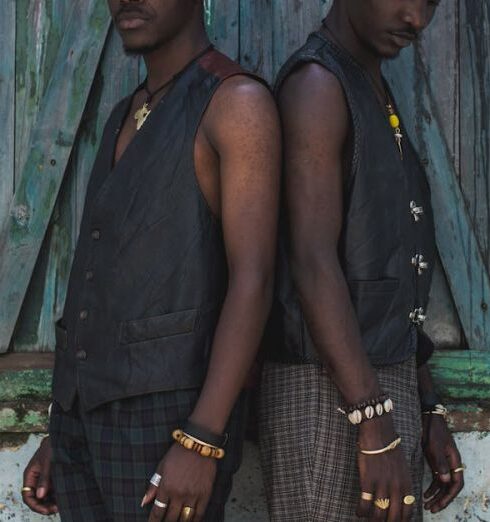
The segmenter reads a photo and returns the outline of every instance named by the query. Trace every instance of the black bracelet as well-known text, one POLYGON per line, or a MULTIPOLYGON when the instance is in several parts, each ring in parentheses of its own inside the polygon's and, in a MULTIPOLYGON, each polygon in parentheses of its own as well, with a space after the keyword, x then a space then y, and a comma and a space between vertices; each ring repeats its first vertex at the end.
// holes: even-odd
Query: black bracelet
POLYGON ((421 410, 423 412, 431 412, 435 406, 442 403, 441 397, 434 391, 430 391, 420 396, 421 410))
POLYGON ((219 448, 223 448, 226 444, 228 440, 228 434, 218 435, 211 432, 203 428, 188 420, 185 425, 182 431, 187 434, 211 446, 219 448))

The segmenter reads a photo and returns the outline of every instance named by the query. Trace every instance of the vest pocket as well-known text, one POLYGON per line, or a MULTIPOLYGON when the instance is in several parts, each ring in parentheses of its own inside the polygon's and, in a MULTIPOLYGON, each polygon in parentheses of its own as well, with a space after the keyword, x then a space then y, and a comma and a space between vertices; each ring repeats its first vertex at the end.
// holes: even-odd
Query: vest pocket
POLYGON ((189 333, 194 331, 198 314, 198 309, 191 309, 152 317, 122 322, 120 326, 120 344, 130 344, 142 342, 165 337, 189 333))

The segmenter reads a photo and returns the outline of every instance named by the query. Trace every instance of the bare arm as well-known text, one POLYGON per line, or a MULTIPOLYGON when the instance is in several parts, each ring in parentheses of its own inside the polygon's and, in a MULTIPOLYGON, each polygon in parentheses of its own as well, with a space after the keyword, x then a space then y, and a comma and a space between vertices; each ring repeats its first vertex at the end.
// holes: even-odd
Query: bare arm
MULTIPOLYGON (((291 257, 293 275, 305 317, 316 347, 324 361, 329 367, 332 378, 347 402, 353 404, 375 397, 381 393, 379 382, 362 346, 359 328, 337 252, 343 217, 343 153, 350 125, 347 104, 341 87, 336 77, 319 65, 309 63, 292 74, 281 89, 280 112, 283 120, 287 199, 291 228, 291 257)), ((360 456, 358 460, 362 491, 375 494, 375 498, 391 498, 390 519, 408 520, 411 509, 405 506, 401 517, 402 497, 411 491, 410 478, 404 457, 399 450, 375 458, 360 456)), ((386 415, 359 425, 359 445, 365 449, 381 448, 396 438, 391 416, 386 415)), ((358 513, 367 516, 372 508, 371 503, 361 500, 358 513)))
POLYGON ((221 216, 229 273, 228 289, 215 335, 209 369, 202 393, 190 419, 212 431, 220 433, 224 430, 227 420, 254 360, 271 304, 273 285, 280 174, 280 127, 276 108, 271 96, 265 87, 248 78, 238 77, 227 81, 216 95, 205 121, 205 134, 220 157, 221 216))

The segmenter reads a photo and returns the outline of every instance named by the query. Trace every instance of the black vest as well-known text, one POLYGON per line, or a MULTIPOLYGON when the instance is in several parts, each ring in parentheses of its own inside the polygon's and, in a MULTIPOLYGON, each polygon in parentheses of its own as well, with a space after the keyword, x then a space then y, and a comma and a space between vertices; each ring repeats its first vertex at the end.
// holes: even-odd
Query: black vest
POLYGON ((116 106, 107 122, 89 183, 79 238, 70 277, 63 318, 57 325, 56 360, 53 381, 53 397, 65 410, 70 408, 77 393, 85 410, 109 401, 151 392, 199 387, 203 382, 207 369, 214 332, 226 290, 228 278, 221 223, 213 217, 197 182, 194 165, 195 136, 205 111, 219 85, 228 77, 245 73, 233 62, 214 49, 188 66, 154 110, 113 169, 112 164, 117 137, 131 104, 130 96, 116 106))
MULTIPOLYGON (((314 33, 309 38, 305 46, 293 55, 281 70, 277 83, 278 90, 289 73, 304 63, 316 63, 324 67, 337 77, 345 93, 351 117, 351 150, 349 168, 345 175, 343 224, 338 252, 360 327, 364 348, 374 366, 392 364, 406 360, 416 352, 416 326, 423 322, 431 280, 435 254, 434 229, 429 187, 418 157, 405 132, 403 141, 404 157, 402 162, 386 112, 381 106, 366 72, 344 51, 338 48, 319 33, 314 33)), ((320 363, 320 359, 307 328, 291 278, 288 256, 287 218, 283 217, 279 251, 276 297, 264 344, 267 358, 278 362, 307 363, 320 363)))

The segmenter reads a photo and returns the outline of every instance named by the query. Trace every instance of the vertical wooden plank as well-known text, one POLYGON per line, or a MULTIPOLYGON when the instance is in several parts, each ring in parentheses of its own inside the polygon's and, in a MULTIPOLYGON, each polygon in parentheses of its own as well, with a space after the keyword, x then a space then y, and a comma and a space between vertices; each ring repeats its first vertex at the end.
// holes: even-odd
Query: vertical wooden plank
POLYGON ((240 5, 240 63, 244 68, 261 76, 270 83, 273 81, 273 12, 271 0, 241 0, 240 5))
POLYGON ((461 0, 461 53, 460 57, 461 75, 461 134, 463 138, 461 144, 461 184, 476 233, 486 264, 490 267, 490 247, 489 243, 490 225, 490 33, 490 1, 461 0))
POLYGON ((109 18, 106 5, 95 0, 84 0, 83 5, 75 3, 63 38, 58 48, 52 74, 41 103, 35 127, 31 131, 28 154, 9 212, 9 218, 0 232, 0 296, 0 319, 2 326, 0 332, 0 351, 4 352, 8 348, 15 325, 49 222, 72 150, 80 120, 89 95, 91 86, 101 55, 109 25, 109 18))
POLYGON ((319 27, 322 20, 331 4, 331 0, 273 0, 273 32, 274 36, 273 55, 273 64, 274 74, 276 74, 287 59, 293 52, 303 44, 308 34, 319 27))
MULTIPOLYGON (((429 28, 423 32, 419 47, 420 60, 424 65, 430 87, 438 113, 438 119, 450 153, 455 171, 459 175, 460 162, 459 153, 460 138, 459 131, 459 93, 459 4, 457 0, 441 2, 429 28)), ((446 348, 453 347, 460 347, 462 340, 462 329, 441 263, 437 262, 435 270, 428 312, 428 320, 424 326, 427 332, 438 346, 446 348)))
POLYGON ((16 33, 15 29, 16 5, 15 0, 6 0, 3 5, 2 14, 0 18, 0 49, 2 49, 2 57, 0 64, 0 118, 4 130, 0 144, 0 225, 6 218, 7 212, 14 188, 14 136, 13 131, 14 127, 15 99, 15 43, 16 33))
POLYGON ((13 351, 49 351, 54 349, 54 322, 62 313, 68 279, 85 199, 87 184, 104 125, 113 107, 117 101, 131 92, 138 83, 139 58, 125 56, 120 39, 115 30, 111 29, 91 91, 78 133, 76 141, 49 227, 41 249, 19 318, 13 347, 13 351))
POLYGON ((239 0, 204 0, 205 14, 208 30, 211 42, 222 52, 234 60, 238 60, 239 56, 239 28, 240 24, 239 19, 240 14, 239 7, 239 0))
POLYGON ((434 209, 438 247, 462 325, 471 349, 484 350, 490 348, 490 319, 489 315, 490 291, 490 280, 487 266, 481 254, 474 229, 462 194, 449 150, 438 119, 438 111, 424 65, 417 48, 404 51, 399 59, 390 64, 388 70, 408 132, 415 138, 415 143, 421 157, 425 159, 432 190, 432 200, 434 209))

